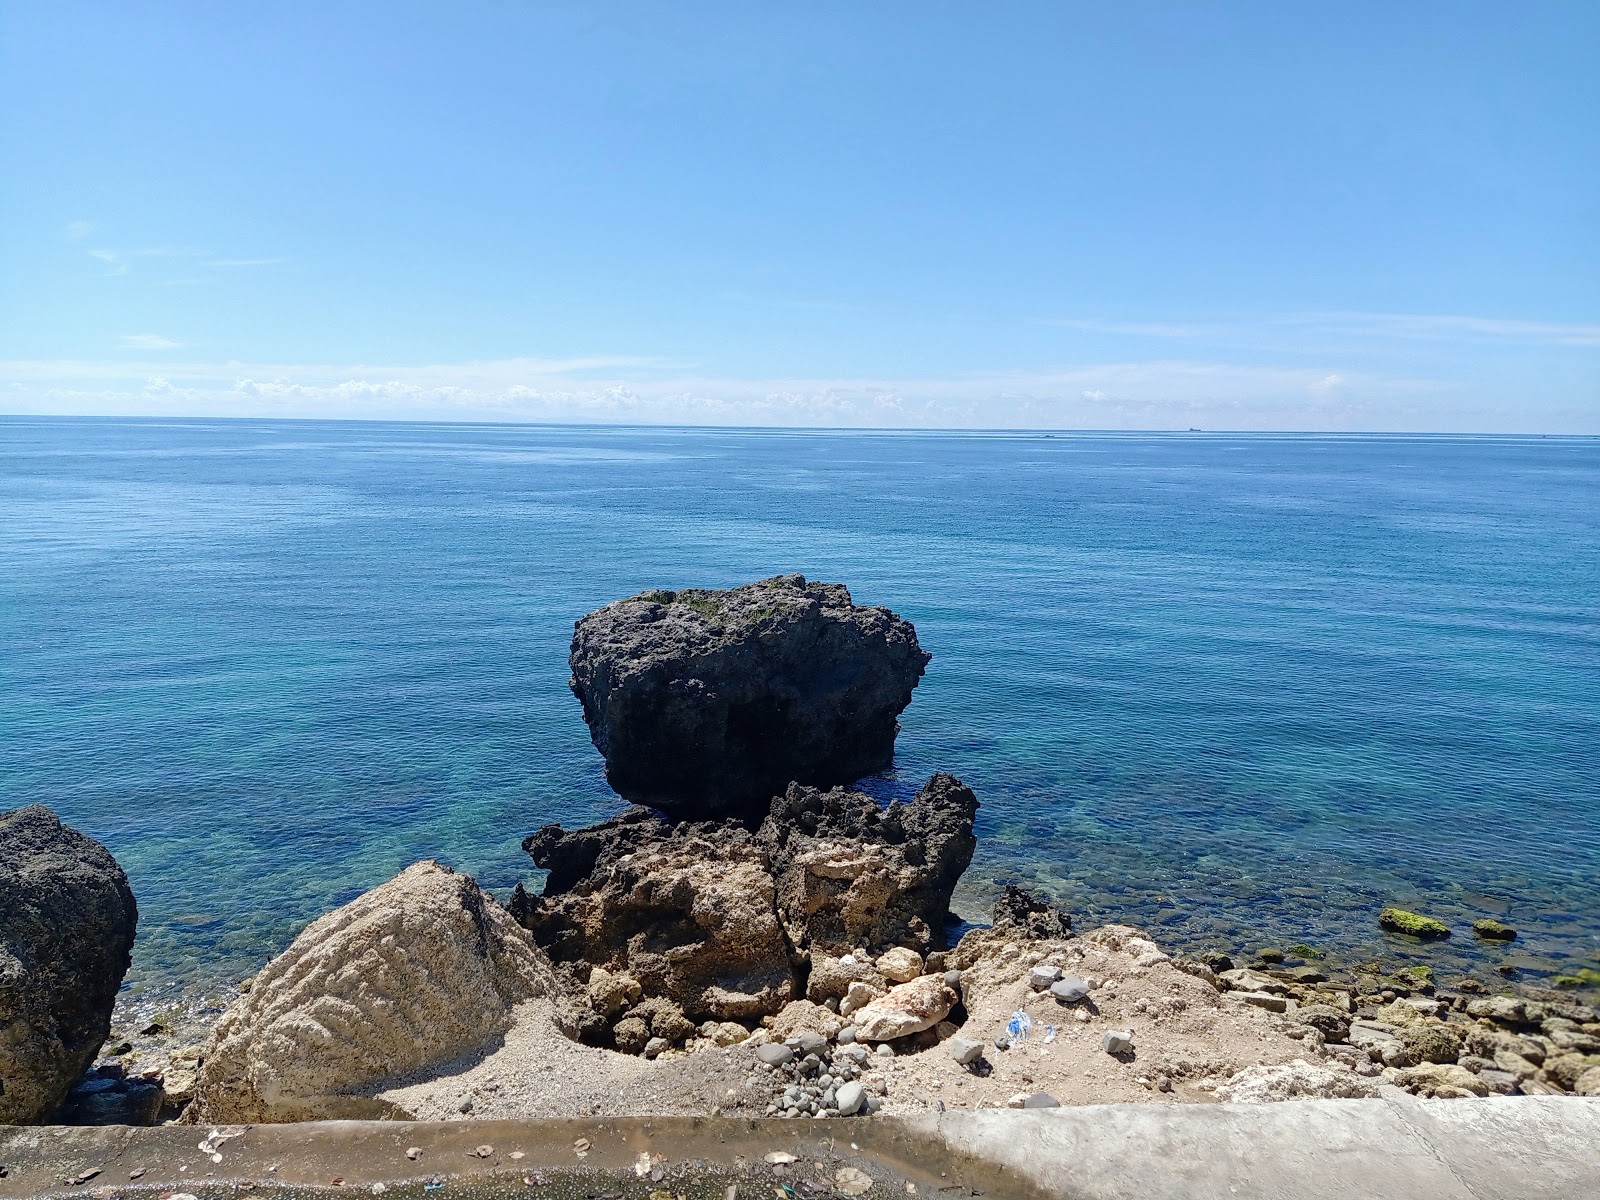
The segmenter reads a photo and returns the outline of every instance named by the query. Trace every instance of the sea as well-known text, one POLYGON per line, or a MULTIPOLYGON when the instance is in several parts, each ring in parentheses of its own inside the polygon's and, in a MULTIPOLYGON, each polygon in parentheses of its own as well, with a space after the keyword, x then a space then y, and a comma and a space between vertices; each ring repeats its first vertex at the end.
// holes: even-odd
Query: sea
POLYGON ((1175 950, 1303 946, 1336 961, 1430 962, 1440 971, 1547 983, 1600 959, 1600 439, 1541 437, 799 431, 398 423, 0 418, 0 810, 38 801, 110 847, 130 876, 142 913, 130 986, 212 987, 253 973, 311 919, 427 857, 471 873, 499 895, 540 879, 519 842, 545 823, 586 824, 619 811, 567 682, 573 621, 603 603, 653 588, 722 587, 784 572, 846 583, 859 603, 886 605, 912 621, 933 660, 903 719, 893 768, 861 785, 887 803, 948 770, 977 791, 979 848, 955 900, 961 918, 981 923, 998 888, 1013 880, 1049 893, 1083 926, 1135 923, 1175 950), (1381 932, 1375 916, 1390 903, 1437 915, 1456 931, 1447 944, 1424 946, 1381 932), (1469 923, 1489 915, 1520 930, 1509 947, 1476 942, 1469 923))

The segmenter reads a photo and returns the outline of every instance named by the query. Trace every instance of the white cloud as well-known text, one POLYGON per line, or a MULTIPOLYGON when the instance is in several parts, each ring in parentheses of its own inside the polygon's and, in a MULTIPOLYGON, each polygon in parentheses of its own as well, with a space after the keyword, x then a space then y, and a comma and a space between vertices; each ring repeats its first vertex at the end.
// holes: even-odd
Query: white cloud
POLYGON ((120 336, 119 343, 122 348, 127 349, 153 351, 168 350, 181 348, 182 343, 158 334, 146 333, 120 336))
POLYGON ((1516 430, 1526 414, 1437 382, 1341 370, 1264 367, 1221 362, 1179 361, 1108 363, 1060 370, 918 377, 737 377, 706 375, 656 359, 596 358, 560 360, 524 359, 412 366, 164 362, 157 381, 142 363, 19 361, 0 363, 0 386, 13 386, 7 407, 20 412, 445 420, 534 421, 824 427, 1286 430, 1442 429, 1516 430))
POLYGON ((93 222, 82 220, 74 220, 67 223, 63 229, 63 236, 69 241, 80 241, 89 236, 96 231, 97 227, 93 222))
POLYGON ((1491 339, 1509 342, 1587 347, 1600 345, 1600 323, 1554 322, 1444 314, 1406 314, 1354 311, 1333 311, 1283 314, 1268 317, 1219 322, 1120 321, 1095 318, 1044 318, 1032 323, 1093 333, 1165 339, 1207 339, 1226 342, 1247 341, 1255 345, 1283 345, 1287 341, 1304 348, 1308 338, 1353 337, 1400 339, 1491 339))
POLYGON ((127 274, 130 268, 124 257, 116 251, 105 248, 94 248, 87 251, 89 256, 102 262, 108 267, 107 275, 122 275, 127 274))

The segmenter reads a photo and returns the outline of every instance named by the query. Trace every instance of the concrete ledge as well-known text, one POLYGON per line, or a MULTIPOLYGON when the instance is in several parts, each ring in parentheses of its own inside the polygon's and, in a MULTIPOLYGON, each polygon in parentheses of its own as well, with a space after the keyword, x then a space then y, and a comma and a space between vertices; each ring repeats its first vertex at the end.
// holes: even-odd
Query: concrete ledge
POLYGON ((659 1118, 439 1122, 341 1121, 246 1127, 202 1153, 207 1127, 0 1128, 0 1198, 55 1196, 144 1197, 183 1192, 206 1200, 251 1191, 252 1199, 362 1193, 428 1200, 544 1195, 649 1199, 653 1194, 724 1200, 731 1185, 742 1200, 765 1200, 786 1183, 795 1197, 832 1195, 841 1169, 861 1171, 873 1181, 867 1199, 1010 1200, 1471 1200, 1595 1200, 1600 1197, 1600 1098, 1528 1097, 1422 1101, 1390 1088, 1382 1099, 1200 1105, 1113 1105, 1026 1111, 976 1110, 903 1118, 813 1121, 659 1118), (772 1153, 794 1155, 794 1162, 767 1162, 772 1153))
POLYGON ((922 1119, 955 1153, 977 1156, 1064 1200, 1260 1200, 1414 1198, 1429 1200, 1595 1200, 1600 1197, 1600 1098, 1544 1097, 1420 1100, 1393 1088, 1374 1100, 1307 1100, 1276 1103, 1169 1106, 1116 1105, 1017 1112, 978 1110, 922 1119))

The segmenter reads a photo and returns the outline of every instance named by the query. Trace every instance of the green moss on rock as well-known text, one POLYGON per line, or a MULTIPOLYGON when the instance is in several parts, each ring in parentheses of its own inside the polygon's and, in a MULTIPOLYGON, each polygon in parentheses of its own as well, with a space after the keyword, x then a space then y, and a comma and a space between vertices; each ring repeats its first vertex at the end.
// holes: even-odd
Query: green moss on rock
POLYGON ((1379 924, 1384 929, 1424 939, 1449 938, 1450 930, 1444 923, 1427 916, 1392 906, 1383 909, 1379 915, 1379 924))
POLYGON ((1496 941, 1512 941, 1518 936, 1514 928, 1491 918, 1484 918, 1474 922, 1473 927, 1474 934, 1481 939, 1496 941))
POLYGON ((1600 988, 1600 970, 1585 967, 1577 969, 1574 973, 1556 976, 1552 982, 1558 987, 1581 988, 1600 988))

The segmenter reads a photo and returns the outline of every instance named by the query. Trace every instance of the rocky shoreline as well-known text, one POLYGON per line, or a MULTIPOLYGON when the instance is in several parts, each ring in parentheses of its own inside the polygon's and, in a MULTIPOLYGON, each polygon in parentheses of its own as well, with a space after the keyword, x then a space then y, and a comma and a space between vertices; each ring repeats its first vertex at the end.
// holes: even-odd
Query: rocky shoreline
MULTIPOLYGON (((360 1116, 432 1118, 717 1113, 813 1119, 998 1106, 1029 1107, 1136 1100, 1158 1103, 1370 1096, 1386 1084, 1431 1097, 1600 1094, 1600 1014, 1571 991, 1525 988, 1502 995, 1467 977, 1436 981, 1427 965, 1331 967, 1311 946, 1174 955, 1141 930, 1116 924, 1075 932, 1072 917, 1021 886, 1003 888, 989 926, 956 930, 949 904, 973 856, 979 798, 953 774, 934 774, 913 798, 887 804, 842 785, 889 761, 898 719, 929 659, 910 624, 888 610, 856 606, 843 586, 783 576, 728 591, 650 592, 606 607, 576 623, 572 685, 611 779, 625 797, 650 801, 583 830, 544 826, 522 844, 547 881, 538 895, 519 887, 505 905, 447 866, 425 861, 315 922, 237 993, 191 1000, 150 989, 113 1012, 105 997, 95 1052, 54 1063, 73 1090, 10 1119, 140 1123, 173 1119, 219 1125, 360 1116)), ((1390 907, 1373 920, 1421 948, 1451 932, 1428 916, 1390 907)), ((103 876, 79 887, 100 896, 121 871, 81 846, 103 876)), ((1486 920, 1473 935, 1503 943, 1516 931, 1486 920)), ((78 956, 123 935, 82 936, 78 956)), ((12 952, 20 979, 41 954, 12 952)), ((0 1054, 0 1079, 29 1068, 0 1054)))

